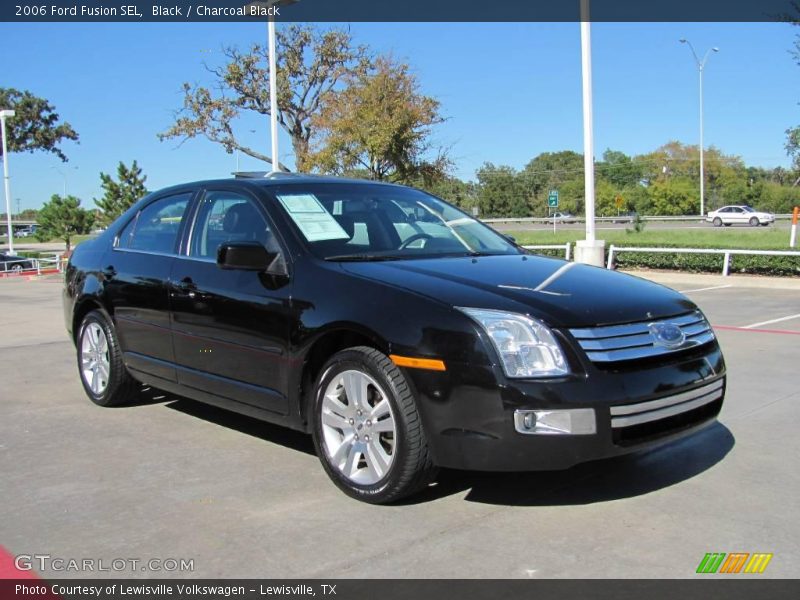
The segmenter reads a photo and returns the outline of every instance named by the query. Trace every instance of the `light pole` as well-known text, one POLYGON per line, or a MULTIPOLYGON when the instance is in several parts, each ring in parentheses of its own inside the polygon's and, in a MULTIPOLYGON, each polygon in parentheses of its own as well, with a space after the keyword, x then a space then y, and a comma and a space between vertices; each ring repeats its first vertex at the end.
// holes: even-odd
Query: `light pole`
POLYGON ((704 216, 705 212, 704 195, 704 185, 705 181, 704 168, 704 113, 703 90, 703 75, 706 63, 711 52, 719 52, 719 48, 713 47, 707 50, 702 60, 700 60, 691 42, 684 38, 679 40, 679 42, 688 45, 691 51, 699 73, 699 94, 700 116, 700 217, 704 216))
POLYGON ((14 256, 12 223, 11 214, 11 200, 9 178, 7 142, 6 119, 11 118, 15 116, 15 111, 11 110, 0 110, 0 137, 2 137, 3 173, 4 179, 4 190, 6 205, 8 242, 8 253, 14 256))
POLYGON ((270 104, 271 150, 272 166, 271 172, 281 171, 279 158, 277 109, 276 54, 275 27, 274 16, 279 7, 296 3, 298 0, 257 0, 249 3, 246 7, 250 7, 251 15, 255 9, 264 12, 255 14, 266 14, 268 31, 268 57, 270 104))
MULTIPOLYGON (((66 200, 67 194, 67 174, 60 169, 54 166, 51 166, 51 169, 56 170, 63 178, 63 198, 65 198, 66 200)), ((74 167, 75 170, 78 167, 74 167)))
POLYGON ((592 63, 591 58, 591 27, 589 5, 589 0, 580 0, 581 34, 582 90, 583 114, 584 156, 585 186, 586 239, 576 242, 575 261, 596 266, 603 266, 604 258, 604 241, 596 240, 595 219, 595 188, 594 165, 593 122, 592 63))

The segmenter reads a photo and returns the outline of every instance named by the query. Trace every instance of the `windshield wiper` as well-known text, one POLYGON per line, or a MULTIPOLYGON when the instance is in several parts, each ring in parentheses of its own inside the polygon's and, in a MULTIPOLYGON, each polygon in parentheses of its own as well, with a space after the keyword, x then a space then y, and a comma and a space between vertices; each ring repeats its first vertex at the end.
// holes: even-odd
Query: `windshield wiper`
POLYGON ((323 260, 330 261, 344 262, 375 261, 379 261, 400 260, 405 257, 390 255, 359 254, 358 254, 345 254, 341 255, 336 255, 327 257, 323 260))

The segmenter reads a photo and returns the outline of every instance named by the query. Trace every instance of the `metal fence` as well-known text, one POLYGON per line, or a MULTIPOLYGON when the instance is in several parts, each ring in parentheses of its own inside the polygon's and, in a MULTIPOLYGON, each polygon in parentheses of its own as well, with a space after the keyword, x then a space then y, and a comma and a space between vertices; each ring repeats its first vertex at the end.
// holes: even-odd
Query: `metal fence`
POLYGON ((572 243, 568 242, 564 244, 526 245, 521 246, 526 249, 533 250, 547 249, 552 250, 565 250, 565 259, 569 261, 571 258, 571 244, 572 243))
POLYGON ((19 257, 14 259, 3 261, 0 265, 0 277, 18 276, 25 275, 38 275, 62 272, 64 267, 63 253, 53 253, 53 257, 43 257, 33 258, 19 257))
POLYGON ((619 247, 612 244, 608 250, 607 269, 612 269, 614 265, 614 260, 615 254, 622 252, 640 252, 663 253, 688 254, 715 254, 724 256, 722 275, 728 277, 730 268, 730 260, 732 255, 751 255, 774 256, 789 256, 800 257, 800 251, 753 250, 745 249, 709 249, 687 248, 631 247, 629 246, 619 247))
MULTIPOLYGON (((530 223, 553 224, 553 216, 549 217, 514 217, 482 218, 481 221, 488 224, 517 223, 530 223)), ((698 215, 683 215, 681 216, 640 216, 641 220, 651 222, 663 221, 666 222, 706 222, 706 218, 698 215)), ((635 218, 629 215, 619 215, 617 216, 606 216, 594 218, 598 222, 625 223, 630 224, 635 218)), ((585 218, 581 216, 573 216, 568 219, 569 223, 581 223, 585 222, 585 218)), ((788 220, 792 218, 792 213, 774 215, 776 220, 788 220)), ((563 224, 567 222, 563 220, 557 220, 558 224, 563 224)))

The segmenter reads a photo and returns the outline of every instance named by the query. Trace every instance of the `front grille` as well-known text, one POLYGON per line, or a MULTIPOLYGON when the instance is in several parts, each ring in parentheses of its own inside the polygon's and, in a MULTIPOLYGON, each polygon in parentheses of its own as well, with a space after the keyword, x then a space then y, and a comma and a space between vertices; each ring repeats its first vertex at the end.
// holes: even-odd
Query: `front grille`
POLYGON ((715 337, 710 325, 699 310, 679 317, 621 325, 576 329, 568 330, 593 363, 608 363, 634 360, 659 356, 678 352, 712 342, 715 337), (658 344, 650 328, 655 325, 677 325, 686 337, 680 345, 671 347, 658 344))
POLYGON ((610 408, 612 430, 614 442, 620 445, 632 444, 687 428, 716 416, 721 407, 725 384, 724 379, 720 379, 712 383, 684 392, 644 402, 614 406, 610 408))

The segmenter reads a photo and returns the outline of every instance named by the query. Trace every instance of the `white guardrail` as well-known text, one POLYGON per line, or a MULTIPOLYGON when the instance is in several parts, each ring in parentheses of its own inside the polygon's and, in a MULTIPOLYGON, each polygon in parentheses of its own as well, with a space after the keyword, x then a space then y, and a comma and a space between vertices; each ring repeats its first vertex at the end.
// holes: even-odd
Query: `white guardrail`
POLYGON ((526 249, 533 250, 549 249, 552 250, 565 250, 565 260, 571 260, 571 244, 572 243, 568 242, 564 244, 526 245, 521 246, 526 249))
POLYGON ((724 256, 722 275, 729 276, 730 260, 732 255, 752 255, 775 256, 789 256, 800 257, 800 251, 748 250, 750 249, 713 249, 679 248, 637 247, 626 246, 622 247, 611 244, 608 251, 607 269, 612 269, 614 265, 614 255, 623 252, 640 252, 686 254, 715 254, 724 256))
POLYGON ((54 253, 53 257, 49 258, 29 258, 21 257, 0 263, 0 276, 29 275, 40 275, 44 272, 62 272, 65 263, 62 259, 62 253, 54 253))
MULTIPOLYGON (((507 217, 503 218, 491 218, 479 219, 485 223, 535 223, 552 224, 554 218, 550 217, 507 217)), ((646 221, 686 221, 707 222, 705 218, 698 215, 686 215, 682 216, 641 216, 641 220, 646 221)), ((613 222, 630 224, 635 218, 627 214, 626 215, 612 216, 596 217, 595 221, 602 222, 613 222)), ((792 218, 792 213, 786 214, 778 214, 774 215, 776 220, 786 220, 792 218)), ((573 216, 568 221, 570 223, 581 223, 585 222, 585 217, 573 216)), ((567 221, 557 220, 561 224, 567 223, 567 221)))

